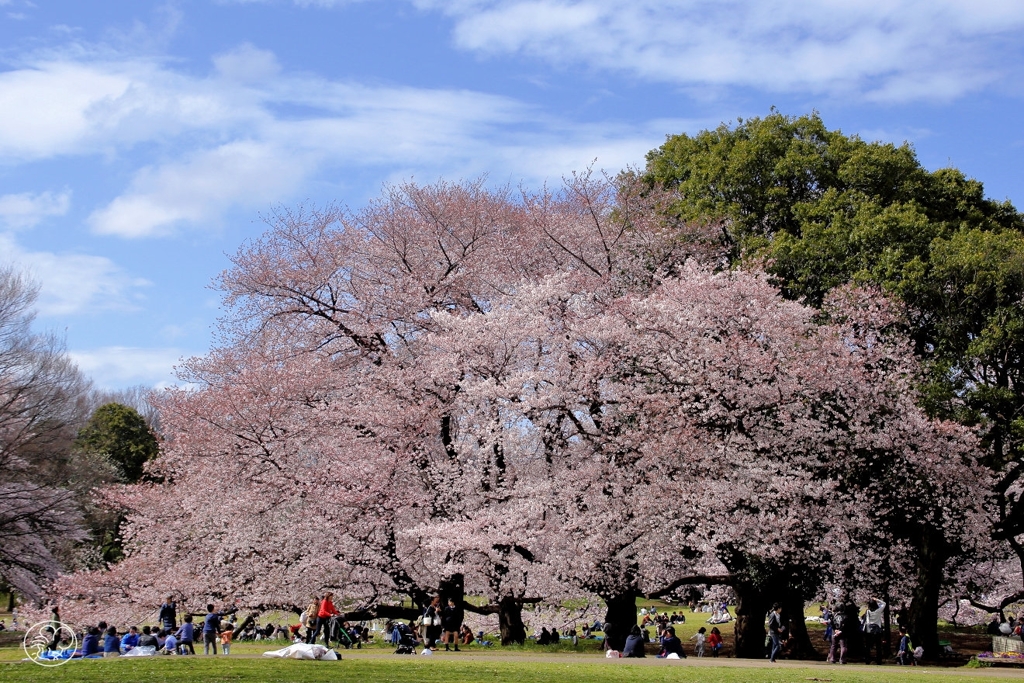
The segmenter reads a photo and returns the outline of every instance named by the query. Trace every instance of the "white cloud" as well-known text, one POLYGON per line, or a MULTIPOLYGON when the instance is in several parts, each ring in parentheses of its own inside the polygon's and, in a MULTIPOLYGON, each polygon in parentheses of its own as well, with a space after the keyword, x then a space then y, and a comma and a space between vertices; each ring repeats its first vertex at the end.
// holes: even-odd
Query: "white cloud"
POLYGON ((11 194, 0 196, 0 223, 11 229, 20 229, 33 227, 47 217, 65 215, 69 209, 71 193, 66 190, 60 193, 45 192, 36 194, 28 193, 11 194))
POLYGON ((88 350, 69 351, 69 355, 82 371, 88 376, 102 389, 115 389, 138 385, 157 387, 164 387, 176 384, 173 369, 186 354, 175 348, 146 348, 115 346, 111 346, 88 350))
POLYGON ((483 54, 526 54, 562 66, 581 64, 597 69, 628 72, 646 80, 693 86, 740 86, 780 92, 814 92, 890 101, 951 99, 993 83, 1007 68, 1019 69, 1021 33, 1024 28, 1024 3, 1001 0, 695 0, 522 0, 504 3, 495 0, 415 0, 420 7, 440 10, 454 18, 456 45, 483 54), (1009 43, 1014 54, 1007 55, 1005 42, 1009 43))
POLYGON ((276 148, 266 143, 244 141, 230 143, 209 151, 199 153, 190 159, 140 171, 127 192, 90 216, 89 221, 95 232, 132 238, 163 234, 183 223, 198 225, 215 223, 221 211, 233 205, 250 206, 263 206, 280 199, 297 186, 309 164, 302 162, 302 154, 276 148))
POLYGON ((301 187, 343 169, 377 167, 393 177, 473 176, 485 173, 527 181, 555 178, 589 164, 597 155, 600 166, 611 169, 642 161, 644 152, 661 142, 665 131, 642 126, 575 125, 511 98, 466 90, 365 85, 282 71, 274 54, 247 43, 214 57, 207 76, 188 75, 152 60, 78 62, 54 59, 0 75, 0 118, 10 114, 11 125, 0 126, 0 153, 11 159, 37 159, 70 154, 97 154, 129 160, 145 142, 144 161, 122 192, 93 209, 87 222, 94 233, 132 238, 166 235, 184 228, 214 228, 231 208, 258 209, 295 199, 301 187), (51 121, 40 112, 52 110, 63 112, 51 121), (43 126, 31 126, 35 115, 43 117, 43 126), (17 86, 5 92, 4 82, 17 86))
POLYGON ((0 233, 0 252, 2 260, 14 264, 40 283, 40 296, 36 307, 41 316, 63 316, 101 310, 130 310, 137 307, 141 295, 140 290, 150 285, 148 281, 130 276, 108 258, 94 255, 25 250, 17 244, 12 235, 0 233))
POLYGON ((245 43, 230 51, 215 56, 213 60, 216 70, 223 76, 229 79, 245 82, 251 81, 255 82, 275 76, 280 72, 280 66, 273 52, 259 49, 249 43, 245 43))

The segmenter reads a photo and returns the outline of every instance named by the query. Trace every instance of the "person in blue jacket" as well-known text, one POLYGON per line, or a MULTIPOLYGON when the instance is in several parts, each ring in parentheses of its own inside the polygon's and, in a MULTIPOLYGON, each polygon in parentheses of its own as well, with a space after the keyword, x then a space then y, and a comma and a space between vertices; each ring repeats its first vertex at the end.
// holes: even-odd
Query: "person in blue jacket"
POLYGON ((105 658, 116 657, 120 655, 120 640, 118 637, 116 627, 112 626, 107 628, 104 636, 103 645, 103 653, 105 658))

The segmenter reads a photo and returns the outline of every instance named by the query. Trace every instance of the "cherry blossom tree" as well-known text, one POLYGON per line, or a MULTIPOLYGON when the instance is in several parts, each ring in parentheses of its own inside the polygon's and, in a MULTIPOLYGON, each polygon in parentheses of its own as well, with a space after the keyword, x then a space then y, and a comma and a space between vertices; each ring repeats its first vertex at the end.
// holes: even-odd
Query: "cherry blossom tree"
MULTIPOLYGON (((523 640, 522 605, 590 593, 604 599, 611 646, 621 646, 639 595, 666 594, 688 584, 729 584, 738 596, 737 652, 761 657, 764 612, 779 599, 800 635, 803 602, 827 582, 905 590, 897 577, 964 552, 977 536, 983 472, 973 466, 974 440, 963 428, 928 420, 915 406, 910 379, 916 370, 884 300, 855 290, 842 294, 826 314, 784 299, 761 272, 721 271, 721 225, 679 222, 663 209, 673 198, 643 188, 628 175, 616 179, 570 178, 560 192, 516 197, 475 184, 394 187, 364 210, 281 213, 266 236, 243 248, 220 281, 228 307, 217 349, 182 369, 193 390, 168 392, 160 406, 166 443, 148 474, 159 481, 112 492, 111 500, 127 509, 128 558, 107 572, 66 578, 60 589, 83 604, 122 600, 126 608, 157 604, 169 572, 182 578, 175 588, 195 598, 236 600, 249 606, 298 606, 323 587, 337 588, 355 614, 417 614, 387 603, 398 595, 420 605, 437 590, 468 608, 498 613, 504 641, 523 640), (462 600, 467 590, 491 600, 484 609, 462 600)), ((929 640, 941 586, 928 581, 911 596, 916 635, 929 640)))

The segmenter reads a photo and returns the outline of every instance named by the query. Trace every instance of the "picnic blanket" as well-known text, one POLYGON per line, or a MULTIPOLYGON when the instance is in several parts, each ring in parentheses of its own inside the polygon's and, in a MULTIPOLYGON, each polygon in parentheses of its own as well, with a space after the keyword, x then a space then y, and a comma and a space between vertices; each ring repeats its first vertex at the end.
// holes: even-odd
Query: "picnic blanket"
POLYGON ((282 649, 265 652, 261 655, 265 657, 288 658, 306 660, 335 661, 341 659, 334 650, 326 648, 325 646, 317 644, 296 643, 282 649))

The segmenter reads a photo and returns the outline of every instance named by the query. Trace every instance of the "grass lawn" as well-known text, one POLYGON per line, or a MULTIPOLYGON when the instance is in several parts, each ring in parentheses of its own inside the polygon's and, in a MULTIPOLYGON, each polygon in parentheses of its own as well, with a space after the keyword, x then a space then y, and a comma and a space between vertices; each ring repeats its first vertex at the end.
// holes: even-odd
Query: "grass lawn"
MULTIPOLYGON (((150 681, 213 682, 280 681, 290 683, 343 680, 348 682, 387 683, 459 683, 465 681, 510 681, 516 683, 602 683, 606 682, 643 683, 677 682, 684 683, 783 683, 809 681, 861 683, 880 681, 902 683, 1024 679, 1024 670, 1001 668, 904 668, 888 665, 881 668, 852 665, 841 667, 809 662, 781 662, 773 667, 763 660, 712 658, 665 661, 650 657, 645 660, 605 660, 595 640, 582 641, 576 649, 565 639, 558 646, 484 647, 475 644, 458 654, 441 652, 433 657, 392 655, 389 645, 369 645, 360 650, 341 650, 343 662, 313 662, 260 658, 261 652, 286 646, 284 641, 234 642, 231 657, 160 657, 156 658, 76 661, 48 669, 23 660, 19 634, 5 633, 0 635, 0 683, 24 681, 73 681, 105 683, 134 683, 150 681)), ((942 630, 965 655, 988 648, 991 639, 971 628, 947 628, 942 630)), ((708 615, 658 602, 659 611, 681 611, 688 620, 675 629, 690 651, 689 637, 704 623, 708 615)), ((808 624, 813 643, 824 651, 820 625, 808 624)), ((733 623, 720 625, 727 644, 725 654, 731 653, 733 623)))
POLYGON ((766 663, 734 660, 669 661, 650 659, 640 661, 606 660, 597 655, 556 654, 539 656, 504 652, 499 654, 437 655, 433 658, 369 653, 345 654, 342 662, 319 662, 263 659, 245 655, 226 657, 160 657, 135 659, 76 661, 54 668, 44 668, 31 663, 0 663, 0 680, 9 683, 45 681, 66 681, 108 683, 136 683, 142 681, 243 683, 249 681, 300 683, 343 680, 347 683, 454 683, 483 681, 525 683, 568 683, 575 680, 590 683, 690 683, 778 683, 812 681, 843 683, 893 682, 898 683, 951 683, 959 681, 1000 680, 1006 677, 1023 678, 1024 674, 997 669, 946 669, 849 666, 841 668, 797 663, 771 666, 766 663))

